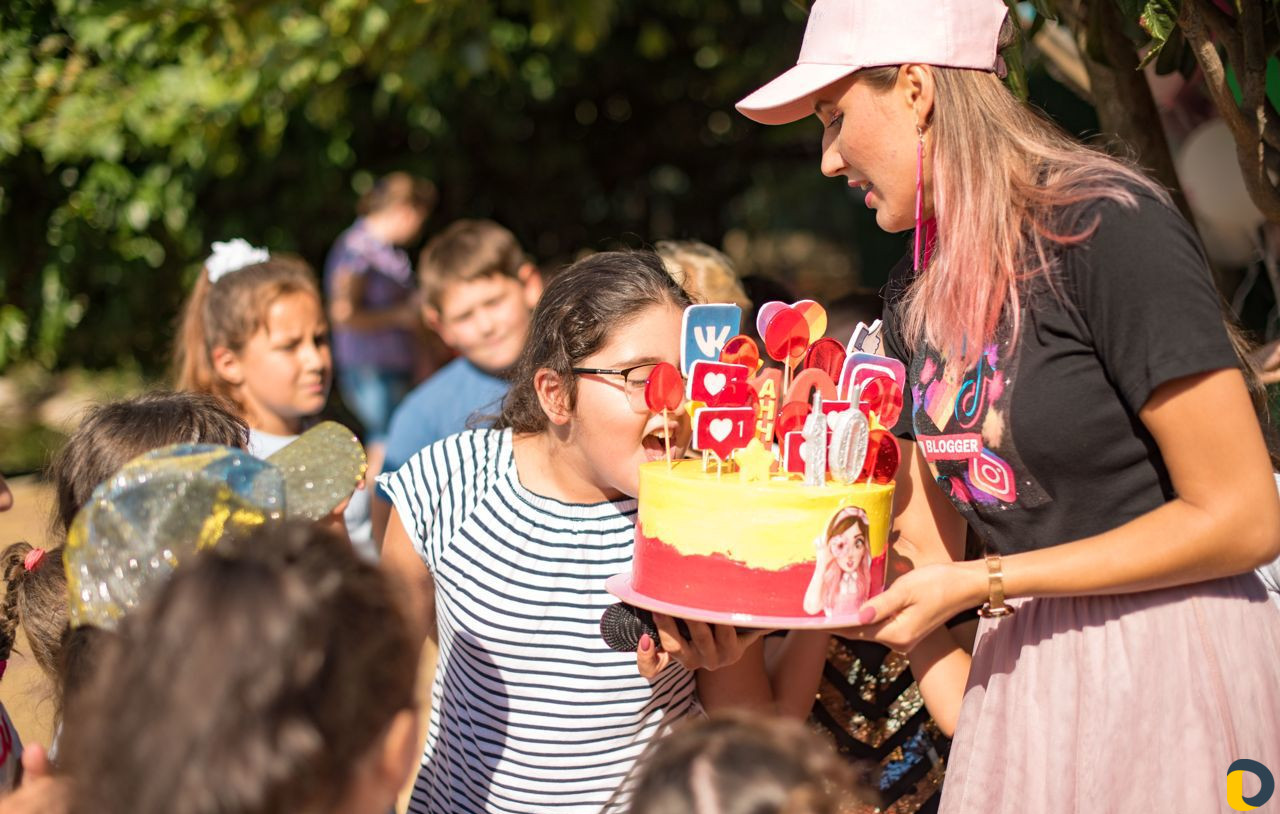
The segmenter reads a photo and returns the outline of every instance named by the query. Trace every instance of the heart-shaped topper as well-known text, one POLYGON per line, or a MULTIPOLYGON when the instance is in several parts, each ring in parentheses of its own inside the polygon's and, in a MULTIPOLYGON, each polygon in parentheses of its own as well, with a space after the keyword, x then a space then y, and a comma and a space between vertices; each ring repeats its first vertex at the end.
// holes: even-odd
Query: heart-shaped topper
POLYGON ((808 323, 800 312, 789 306, 783 305, 776 309, 768 323, 763 334, 766 350, 771 358, 790 366, 803 357, 810 340, 810 331, 808 323))
POLYGON ((710 407, 728 407, 747 406, 750 400, 749 372, 747 366, 699 360, 692 365, 689 373, 687 395, 690 400, 701 402, 710 407))
POLYGON ((824 336, 828 323, 828 317, 825 308, 815 301, 811 300, 801 300, 790 306, 801 313, 809 327, 809 343, 816 343, 824 336))
POLYGON ((693 425, 692 446, 696 449, 715 453, 721 460, 727 460, 734 450, 745 447, 754 436, 755 422, 755 411, 749 407, 723 408, 708 408, 699 409, 694 416, 693 425))
POLYGON ((645 387, 645 403, 652 412, 658 413, 677 409, 683 400, 684 392, 684 382, 679 372, 671 363, 660 362, 652 369, 645 387))
POLYGON ((769 323, 780 309, 787 307, 785 303, 778 301, 767 301, 760 306, 757 312, 756 325, 758 335, 762 337, 765 335, 769 323))

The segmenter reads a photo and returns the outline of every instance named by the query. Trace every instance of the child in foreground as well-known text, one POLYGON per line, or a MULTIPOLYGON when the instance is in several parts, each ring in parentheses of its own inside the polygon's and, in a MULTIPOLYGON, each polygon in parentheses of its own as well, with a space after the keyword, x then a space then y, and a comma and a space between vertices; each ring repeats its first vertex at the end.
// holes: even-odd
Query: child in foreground
POLYGON ((418 655, 404 619, 377 569, 361 561, 342 538, 304 521, 265 525, 246 538, 226 541, 177 571, 153 599, 126 616, 104 649, 102 667, 72 704, 64 736, 63 763, 71 784, 72 812, 111 814, 262 814, 285 811, 312 814, 387 814, 413 764, 417 728, 413 694, 418 655))
POLYGON ((853 765, 838 756, 827 742, 797 721, 753 715, 729 714, 687 724, 655 744, 642 761, 629 814, 844 814, 878 811, 868 787, 853 765))

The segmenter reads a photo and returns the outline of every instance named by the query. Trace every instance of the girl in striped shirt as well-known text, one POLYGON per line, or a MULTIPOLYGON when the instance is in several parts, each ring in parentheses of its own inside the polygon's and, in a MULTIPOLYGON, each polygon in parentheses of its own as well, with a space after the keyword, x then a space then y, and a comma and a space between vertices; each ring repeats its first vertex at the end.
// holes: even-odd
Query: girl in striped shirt
POLYGON ((757 658, 741 659, 745 650, 758 651, 757 634, 738 637, 731 628, 690 623, 690 640, 664 638, 662 655, 646 636, 638 658, 608 650, 599 637, 599 618, 613 598, 604 591, 605 579, 628 568, 632 556, 639 464, 663 457, 667 438, 676 457, 683 454, 689 430, 676 416, 653 414, 645 406, 644 387, 657 362, 678 364, 681 315, 689 299, 651 252, 593 254, 555 277, 544 293, 496 429, 462 432, 430 446, 380 480, 395 507, 383 547, 383 566, 403 585, 420 636, 434 635, 439 647, 427 743, 409 808, 410 812, 597 812, 622 807, 633 763, 651 739, 700 706, 769 704, 757 658))

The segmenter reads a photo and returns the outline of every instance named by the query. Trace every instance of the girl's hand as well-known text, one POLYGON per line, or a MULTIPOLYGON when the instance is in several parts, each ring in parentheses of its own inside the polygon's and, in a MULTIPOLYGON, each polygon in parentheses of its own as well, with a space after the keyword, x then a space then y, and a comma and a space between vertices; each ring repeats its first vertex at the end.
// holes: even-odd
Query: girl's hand
POLYGON ((70 809, 70 788, 67 780, 54 774, 46 752, 39 744, 31 744, 24 749, 21 759, 23 774, 19 787, 0 802, 0 814, 66 814, 70 809))
POLYGON ((859 612, 860 625, 839 631, 840 635, 855 639, 874 640, 899 652, 906 652, 915 648, 925 636, 959 612, 981 604, 987 597, 988 579, 981 561, 926 565, 901 575, 881 594, 865 602, 859 612))
POLYGON ((740 635, 732 625, 709 625, 702 622, 684 620, 691 636, 687 640, 681 635, 673 618, 654 612, 653 617, 659 632, 659 642, 655 642, 646 634, 642 636, 637 651, 637 664, 639 672, 647 678, 653 678, 675 660, 691 672, 698 669, 716 670, 736 663, 748 648, 766 634, 767 630, 754 630, 740 635))

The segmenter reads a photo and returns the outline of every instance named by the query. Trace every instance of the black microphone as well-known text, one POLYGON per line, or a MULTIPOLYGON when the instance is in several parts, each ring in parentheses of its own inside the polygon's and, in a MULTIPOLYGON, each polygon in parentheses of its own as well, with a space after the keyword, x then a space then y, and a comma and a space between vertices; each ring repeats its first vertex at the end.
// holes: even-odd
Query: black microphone
MULTIPOLYGON (((625 603, 615 603, 607 608, 601 618, 600 625, 601 637, 611 649, 621 652, 635 652, 638 648, 640 639, 646 632, 659 648, 661 646, 658 631, 651 612, 625 603)), ((676 619, 678 630, 683 637, 690 639, 690 633, 683 620, 676 619)))

